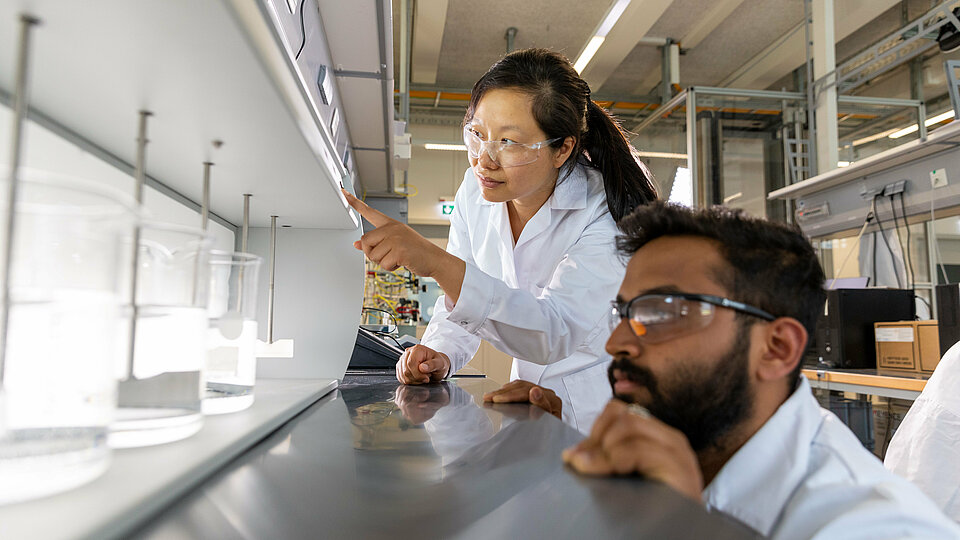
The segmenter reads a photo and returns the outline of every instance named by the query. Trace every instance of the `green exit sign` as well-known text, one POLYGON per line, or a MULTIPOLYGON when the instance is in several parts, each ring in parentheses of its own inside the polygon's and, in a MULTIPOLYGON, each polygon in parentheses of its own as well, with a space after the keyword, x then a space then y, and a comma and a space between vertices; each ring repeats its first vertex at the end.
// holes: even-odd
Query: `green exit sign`
POLYGON ((452 203, 443 203, 442 206, 442 214, 445 215, 450 215, 453 213, 454 209, 454 204, 452 203))

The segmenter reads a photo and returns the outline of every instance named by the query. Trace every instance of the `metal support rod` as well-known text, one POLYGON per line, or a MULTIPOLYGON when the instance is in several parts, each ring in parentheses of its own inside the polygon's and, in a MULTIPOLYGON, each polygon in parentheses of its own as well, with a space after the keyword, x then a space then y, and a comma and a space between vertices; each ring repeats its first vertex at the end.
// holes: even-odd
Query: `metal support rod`
POLYGON ((506 53, 509 54, 515 50, 515 40, 518 30, 516 27, 511 26, 507 29, 505 34, 506 44, 506 53))
POLYGON ((807 97, 802 93, 798 92, 759 90, 718 87, 697 86, 696 89, 699 94, 703 95, 752 98, 780 100, 801 101, 807 97))
MULTIPOLYGON (((383 140, 384 148, 389 150, 383 153, 385 170, 387 171, 387 183, 389 191, 396 191, 396 182, 394 175, 392 150, 393 136, 393 123, 396 112, 393 106, 393 97, 394 91, 392 79, 385 77, 381 80, 381 105, 383 109, 383 140)), ((385 74, 389 73, 390 61, 387 56, 387 43, 385 35, 390 8, 385 0, 375 0, 377 21, 380 70, 385 74)), ((338 159, 333 159, 336 169, 341 177, 347 174, 344 164, 338 159)), ((338 155, 332 140, 328 136, 324 139, 329 143, 329 149, 334 157, 338 155)))
POLYGON ((271 219, 270 261, 270 268, 268 292, 268 309, 267 332, 267 343, 271 345, 274 341, 273 336, 274 308, 275 292, 276 249, 277 216, 273 215, 271 219))
POLYGON ((928 132, 926 124, 926 105, 922 102, 917 106, 917 110, 919 133, 919 139, 922 141, 926 141, 928 132))
POLYGON ((244 200, 243 207, 243 219, 241 233, 241 238, 240 251, 246 253, 247 251, 247 247, 249 228, 250 199, 253 195, 248 193, 243 195, 244 200))
POLYGON ((915 99, 885 98, 877 97, 845 95, 838 95, 837 98, 838 103, 846 104, 861 105, 899 106, 904 107, 916 107, 923 101, 915 99))
MULTIPOLYGON (((249 226, 249 220, 250 200, 251 194, 244 194, 243 219, 242 225, 239 251, 242 253, 247 253, 247 246, 249 226)), ((244 287, 242 286, 244 279, 245 268, 242 264, 238 270, 238 283, 241 285, 238 287, 237 310, 243 313, 245 304, 247 300, 244 296, 244 287)))
POLYGON ((661 103, 666 103, 672 96, 671 79, 672 81, 671 64, 671 51, 670 51, 673 40, 668 38, 666 43, 661 48, 661 81, 660 85, 661 103))
POLYGON ((687 98, 687 91, 685 90, 679 93, 670 100, 659 107, 634 127, 632 132, 637 135, 641 131, 675 108, 687 98))
POLYGON ((201 226, 204 231, 208 231, 208 223, 210 203, 210 181, 212 163, 208 161, 203 163, 203 187, 201 209, 201 226))
POLYGON ((400 0, 400 53, 399 58, 400 78, 399 82, 400 104, 400 115, 401 119, 409 123, 410 83, 410 61, 411 57, 410 52, 412 42, 411 31, 411 19, 408 15, 408 7, 412 11, 412 0, 400 0))
POLYGON ((0 313, 0 371, 0 391, 3 387, 10 311, 11 306, 10 293, 10 281, 14 249, 15 211, 19 183, 18 172, 22 149, 23 128, 28 106, 27 92, 29 70, 30 36, 32 27, 40 23, 40 19, 27 15, 21 15, 18 56, 15 78, 13 121, 11 136, 10 164, 7 191, 7 208, 2 281, 2 313, 0 313))
POLYGON ((693 197, 692 206, 696 207, 704 203, 705 197, 700 185, 698 170, 697 137, 697 126, 698 128, 696 105, 696 91, 692 88, 685 92, 681 92, 677 97, 685 94, 686 104, 686 113, 687 163, 691 185, 691 189, 693 197))
MULTIPOLYGON (((131 320, 128 344, 127 370, 126 374, 129 379, 134 379, 134 357, 138 314, 137 293, 137 287, 139 263, 139 247, 141 232, 139 224, 134 227, 132 245, 130 283, 130 296, 131 320)), ((139 113, 139 121, 135 170, 135 198, 139 207, 143 207, 143 191, 145 180, 146 147, 148 142, 147 135, 147 122, 152 113, 141 109, 139 113)))

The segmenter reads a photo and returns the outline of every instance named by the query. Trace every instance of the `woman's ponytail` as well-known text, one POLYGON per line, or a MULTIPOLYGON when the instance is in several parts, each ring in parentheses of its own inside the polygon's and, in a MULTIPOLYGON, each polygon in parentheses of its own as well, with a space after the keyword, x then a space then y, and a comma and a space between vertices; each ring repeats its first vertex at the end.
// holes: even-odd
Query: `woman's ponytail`
POLYGON ((636 156, 632 147, 626 138, 618 122, 605 110, 588 98, 586 116, 587 130, 583 136, 581 146, 591 166, 599 170, 602 174, 608 207, 612 217, 617 222, 637 207, 657 199, 658 195, 649 170, 636 156))

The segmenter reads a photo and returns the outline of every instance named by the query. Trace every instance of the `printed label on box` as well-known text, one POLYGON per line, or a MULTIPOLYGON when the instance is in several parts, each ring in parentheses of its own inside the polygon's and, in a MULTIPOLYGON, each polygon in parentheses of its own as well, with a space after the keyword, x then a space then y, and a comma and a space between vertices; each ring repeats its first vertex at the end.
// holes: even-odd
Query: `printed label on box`
POLYGON ((914 342, 914 332, 912 327, 883 327, 875 329, 876 341, 879 342, 914 342))
POLYGON ((909 367, 913 367, 913 362, 911 357, 899 356, 886 356, 882 359, 885 366, 886 367, 902 366, 909 367))

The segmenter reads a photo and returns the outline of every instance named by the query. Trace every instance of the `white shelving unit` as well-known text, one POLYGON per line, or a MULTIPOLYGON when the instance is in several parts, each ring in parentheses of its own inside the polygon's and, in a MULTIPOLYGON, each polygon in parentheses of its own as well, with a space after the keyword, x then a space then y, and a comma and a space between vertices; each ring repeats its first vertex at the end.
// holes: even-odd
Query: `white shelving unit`
POLYGON ((214 161, 211 209, 235 225, 242 221, 242 193, 252 193, 251 226, 269 226, 269 215, 282 215, 284 224, 302 228, 351 229, 358 227, 357 217, 348 210, 339 188, 346 172, 337 154, 332 137, 305 93, 304 82, 265 2, 250 0, 157 0, 130 2, 123 0, 10 0, 0 6, 0 88, 11 91, 19 14, 27 11, 43 20, 34 32, 30 76, 30 104, 32 108, 127 164, 134 163, 137 114, 142 108, 154 113, 149 125, 147 174, 196 202, 201 199, 202 161, 214 161), (224 141, 223 148, 213 150, 212 140, 224 141))
MULTIPOLYGON (((392 74, 385 57, 392 63, 389 2, 372 0, 373 9, 340 8, 332 2, 269 0, 6 0, 0 4, 0 102, 11 96, 20 15, 26 13, 41 19, 31 38, 29 119, 129 176, 135 161, 138 112, 150 110, 146 173, 164 194, 190 208, 202 199, 202 162, 214 162, 210 210, 230 225, 239 226, 243 219, 243 194, 251 193, 249 251, 266 257, 271 214, 286 228, 278 237, 276 336, 298 339, 293 359, 260 359, 255 405, 243 412, 208 419, 201 433, 183 441, 162 446, 116 452, 113 464, 104 476, 76 490, 0 509, 0 538, 116 537, 124 535, 330 391, 342 377, 354 345, 362 301, 364 257, 351 246, 360 235, 359 220, 339 191, 342 183, 392 184, 392 74), (318 48, 298 59, 290 38, 292 15, 306 4, 314 21, 303 37, 318 48), (315 70, 320 55, 330 71, 333 97, 327 104, 317 103, 315 70), (354 47, 336 40, 377 37, 377 46, 354 47), (369 154, 345 166, 343 156, 347 150, 369 154), (347 94, 340 92, 341 80, 349 80, 347 94), (342 31, 347 22, 358 29, 354 33, 342 31), (338 28, 333 35, 323 31, 328 25, 338 28), (360 70, 369 64, 378 67, 374 72, 360 70), (216 139, 224 143, 218 150, 211 143, 216 139), (340 122, 330 121, 335 110, 340 122)), ((264 337, 268 268, 261 270, 258 319, 264 337)))

